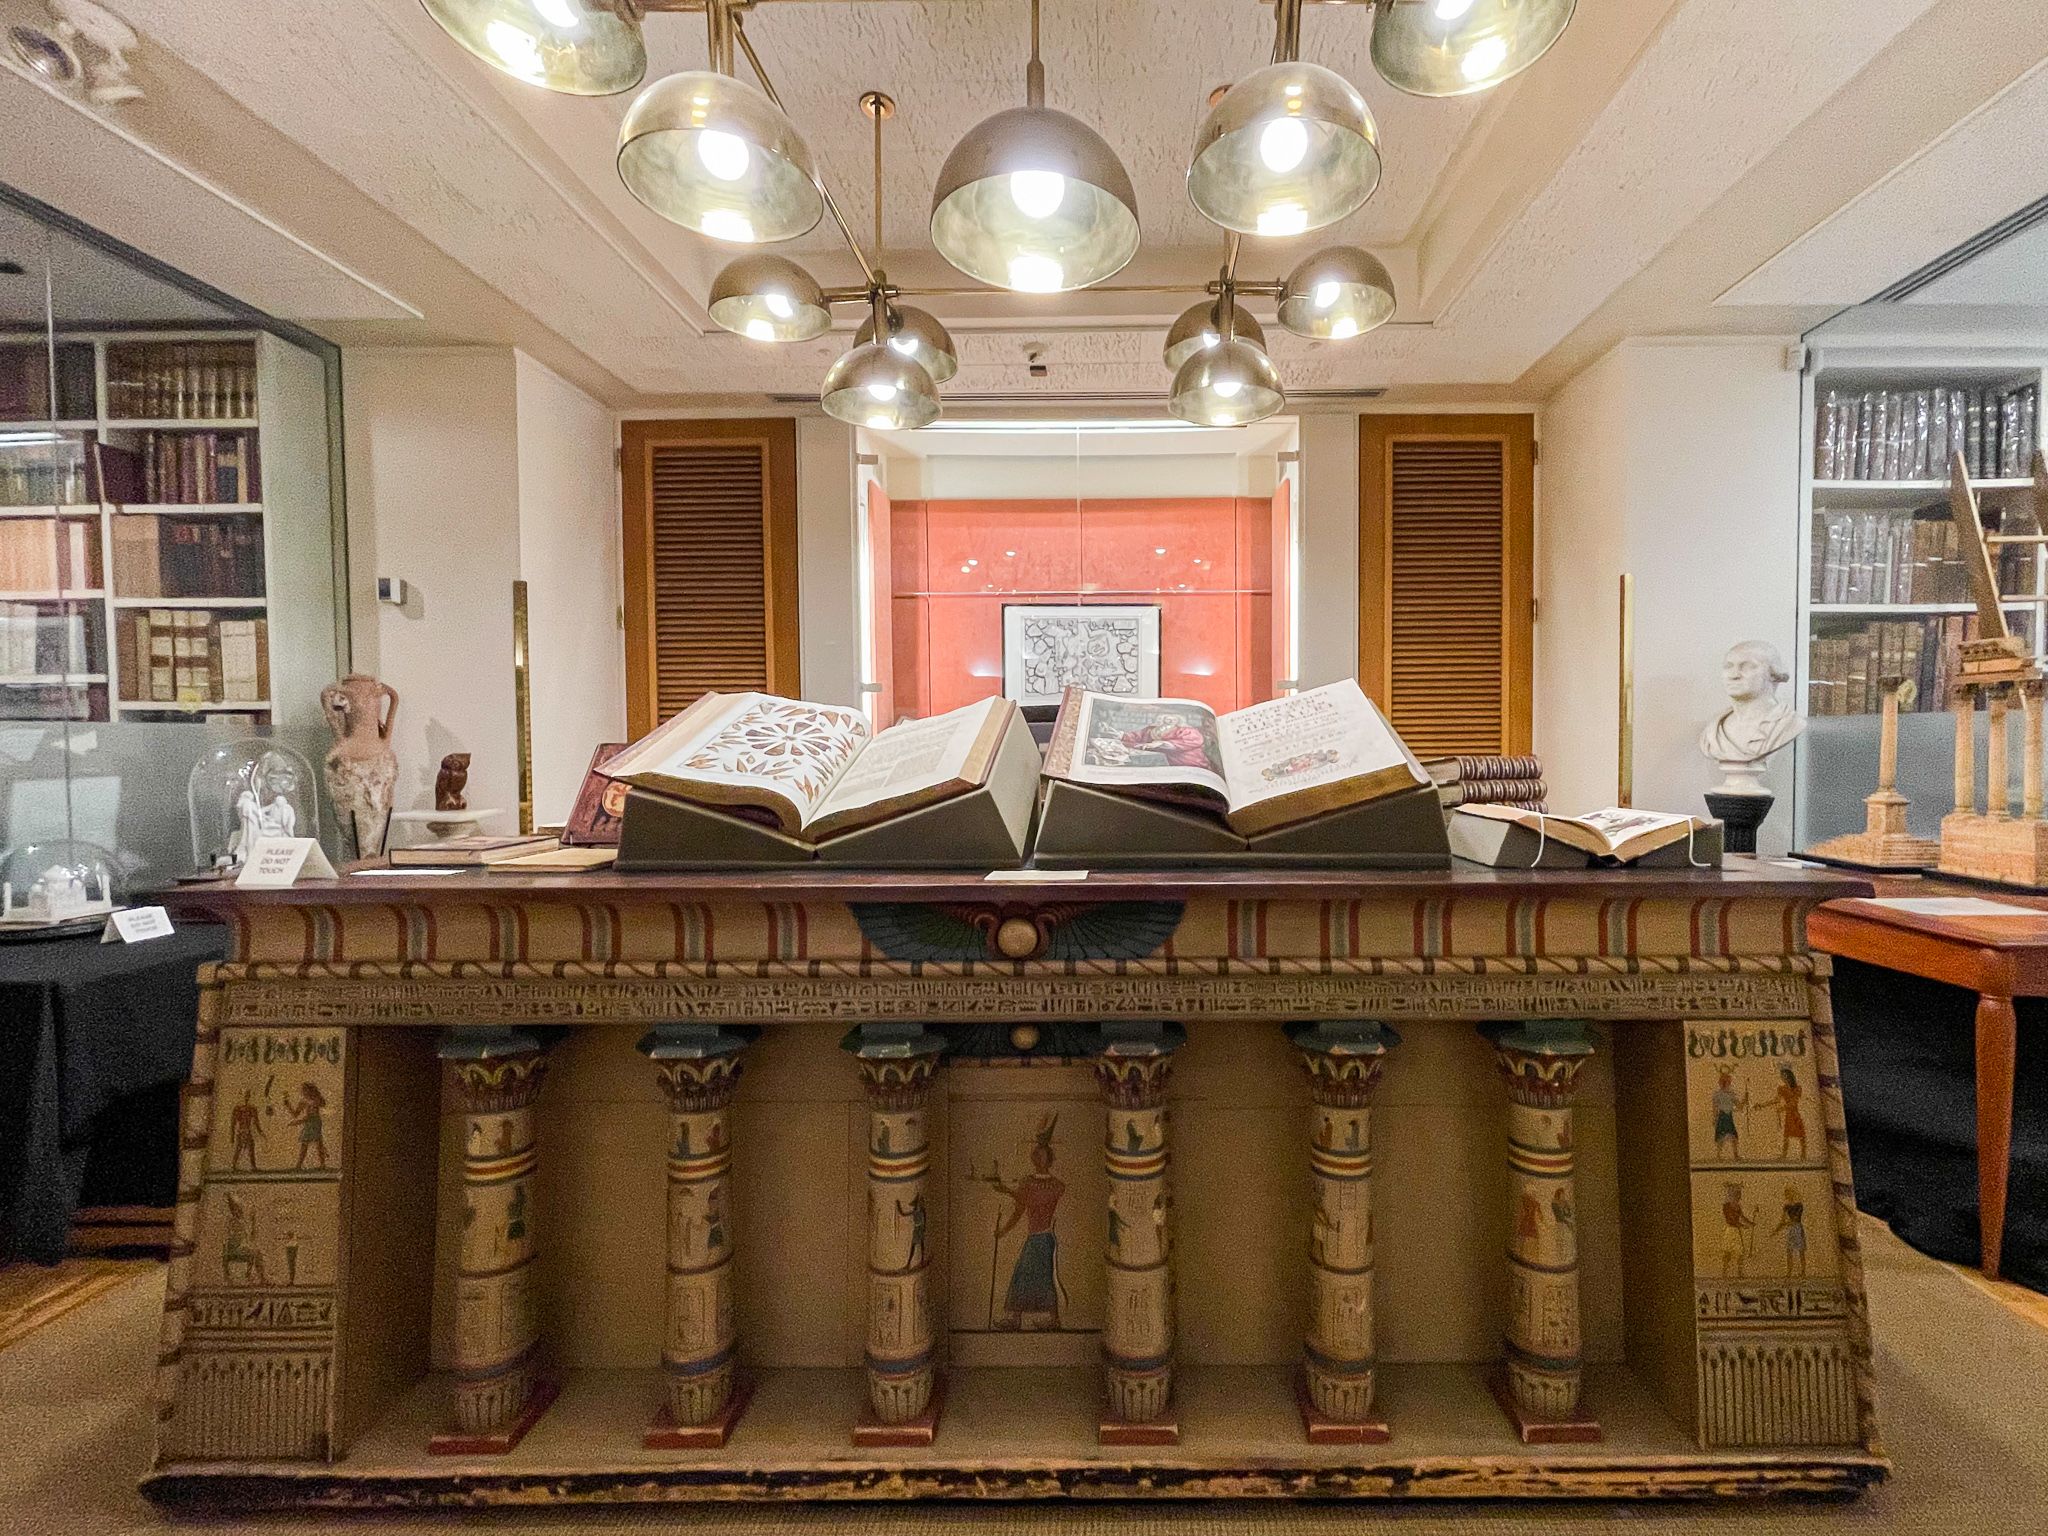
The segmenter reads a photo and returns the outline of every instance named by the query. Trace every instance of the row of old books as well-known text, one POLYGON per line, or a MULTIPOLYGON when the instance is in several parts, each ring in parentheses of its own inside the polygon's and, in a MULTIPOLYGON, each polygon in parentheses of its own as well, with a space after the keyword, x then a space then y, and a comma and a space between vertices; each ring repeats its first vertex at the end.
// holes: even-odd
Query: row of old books
POLYGON ((1826 391, 1816 405, 1815 477, 1821 481, 1946 479, 1953 456, 1961 453, 1973 478, 2013 478, 2029 474, 2037 433, 2038 387, 2030 383, 2003 386, 1909 390, 1826 391))
POLYGON ((1947 708, 1949 693, 1960 670, 1960 652, 1963 641, 1977 637, 1978 627, 1975 614, 1952 614, 1919 619, 1871 622, 1851 631, 1814 636, 1810 652, 1808 714, 1815 716, 1866 714, 1878 711, 1882 703, 1881 679, 1897 675, 1916 684, 1912 698, 1902 698, 1901 709, 1938 712, 1947 708))
MULTIPOLYGON (((1928 604, 1973 602, 1967 564, 1961 558, 1958 530, 1943 508, 1929 508, 1918 514, 1909 510, 1815 513, 1810 599, 1820 604, 1928 604)), ((2032 550, 2024 546, 2003 546, 1997 550, 1997 584, 2002 593, 2030 592, 2035 587, 2032 550)))
POLYGON ((116 644, 121 698, 128 701, 191 704, 265 701, 270 694, 266 620, 262 618, 225 618, 200 609, 135 609, 118 612, 116 644))
POLYGON ((217 345, 193 344, 145 348, 136 347, 110 348, 108 391, 109 414, 117 418, 172 419, 249 419, 257 414, 256 373, 253 353, 247 343, 217 345))
POLYGON ((81 519, 8 518, 0 521, 0 593, 16 593, 93 590, 99 586, 96 553, 97 540, 91 522, 81 519))
POLYGON ((265 590, 263 530, 260 519, 239 514, 163 516, 137 513, 116 515, 112 521, 112 570, 115 594, 122 597, 263 597, 265 590))
POLYGON ((0 603, 0 673, 10 678, 39 677, 89 673, 98 670, 90 665, 87 616, 83 612, 22 603, 0 603))
POLYGON ((1546 810, 1547 787, 1543 779, 1541 761, 1534 755, 1477 755, 1452 756, 1425 760, 1422 765, 1437 786, 1439 799, 1446 811, 1464 805, 1496 804, 1535 810, 1546 810))
POLYGON ((142 468, 142 501, 155 504, 252 503, 260 499, 260 456, 255 432, 145 431, 138 447, 142 468))

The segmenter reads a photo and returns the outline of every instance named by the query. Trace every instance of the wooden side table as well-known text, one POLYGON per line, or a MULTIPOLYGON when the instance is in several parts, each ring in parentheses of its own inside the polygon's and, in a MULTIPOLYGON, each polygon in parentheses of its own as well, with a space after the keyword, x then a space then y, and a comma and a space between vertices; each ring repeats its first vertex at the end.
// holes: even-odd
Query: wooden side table
POLYGON ((1825 953, 1969 989, 1979 994, 1975 1012, 1975 1086, 1982 1271, 1991 1277, 1999 1274, 2009 1176, 2017 1036, 2016 997, 2048 997, 2048 899, 1931 880, 1880 880, 1878 899, 1851 898, 1827 902, 1809 916, 1808 935, 1810 946, 1825 953), (1960 898, 2028 908, 2029 914, 1928 913, 1884 905, 1886 899, 1960 898))

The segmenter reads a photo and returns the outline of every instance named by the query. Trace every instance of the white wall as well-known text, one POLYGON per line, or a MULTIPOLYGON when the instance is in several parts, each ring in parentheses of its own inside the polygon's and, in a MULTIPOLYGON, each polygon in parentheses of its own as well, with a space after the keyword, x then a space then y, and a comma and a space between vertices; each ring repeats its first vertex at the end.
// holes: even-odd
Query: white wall
POLYGON ((614 455, 618 428, 610 410, 521 352, 516 357, 520 571, 527 583, 534 811, 538 825, 566 821, 596 743, 625 738, 619 488, 614 455))
MULTIPOLYGON (((1627 341, 1578 375, 1546 404, 1540 421, 1536 739, 1555 807, 1577 810, 1611 803, 1616 787, 1616 711, 1619 646, 1617 575, 1628 570, 1635 579, 1634 803, 1647 808, 1698 813, 1717 773, 1695 748, 1699 731, 1726 703, 1718 676, 1721 657, 1737 640, 1770 640, 1790 664, 1798 638, 1799 376, 1784 366, 1785 339, 1674 338, 1627 341)), ((1783 851, 1791 831, 1792 756, 1784 752, 1766 777, 1781 803, 1763 830, 1762 852, 1783 851)))
POLYGON ((856 460, 853 428, 823 415, 797 420, 800 662, 802 696, 814 702, 861 706, 857 559, 856 460))
POLYGON ((343 357, 355 668, 377 674, 401 694, 394 743, 400 760, 397 809, 430 808, 439 761, 450 751, 470 751, 469 804, 503 811, 489 829, 508 832, 517 825, 517 747, 512 649, 512 583, 528 580, 536 818, 543 822, 565 816, 593 746, 624 731, 613 416, 606 408, 510 348, 355 349, 343 357), (375 603, 374 584, 379 575, 403 578, 409 591, 403 608, 375 603))
POLYGON ((514 354, 508 349, 352 349, 344 352, 343 376, 350 520, 357 557, 352 563, 352 585, 373 590, 377 575, 401 576, 410 588, 404 608, 373 604, 374 620, 355 631, 356 668, 374 672, 400 693, 393 743, 400 762, 396 808, 430 807, 439 760, 447 751, 471 751, 469 803, 508 811, 492 828, 511 831, 517 795, 510 585, 519 573, 519 498, 514 354))
POLYGON ((1297 596, 1299 685, 1305 690, 1359 674, 1359 417, 1353 412, 1307 415, 1301 417, 1298 461, 1300 578, 1297 596))

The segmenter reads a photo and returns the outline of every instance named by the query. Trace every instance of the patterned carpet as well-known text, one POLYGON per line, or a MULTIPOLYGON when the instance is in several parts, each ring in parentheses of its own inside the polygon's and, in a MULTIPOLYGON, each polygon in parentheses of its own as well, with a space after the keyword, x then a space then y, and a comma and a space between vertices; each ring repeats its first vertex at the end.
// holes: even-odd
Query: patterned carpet
POLYGON ((2048 1527, 2048 1331, 1957 1273, 1906 1248, 1881 1227, 1866 1222, 1864 1236, 1877 1341, 1883 1431, 1897 1470, 1889 1483, 1855 1502, 1718 1506, 1292 1505, 1275 1504, 754 1507, 499 1511, 430 1518, 261 1517, 179 1525, 135 1494, 151 1424, 146 1403, 162 1285, 154 1273, 120 1282, 96 1304, 62 1317, 0 1353, 0 1531, 7 1536, 82 1536, 175 1529, 246 1536, 261 1532, 358 1530, 390 1536, 478 1532, 700 1532, 707 1536, 1041 1536, 1361 1536, 1380 1531, 1482 1536, 1619 1530, 1651 1536, 1740 1531, 1747 1536, 1859 1536, 1865 1533, 1967 1533, 1971 1536, 2036 1536, 2048 1527))

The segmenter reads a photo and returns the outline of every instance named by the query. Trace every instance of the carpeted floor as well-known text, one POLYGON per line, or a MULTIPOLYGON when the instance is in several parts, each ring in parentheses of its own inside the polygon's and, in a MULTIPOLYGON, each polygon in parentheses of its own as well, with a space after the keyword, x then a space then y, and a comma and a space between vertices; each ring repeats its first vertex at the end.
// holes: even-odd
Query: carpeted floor
POLYGON ((0 1350, 128 1280, 156 1273, 159 1267, 152 1261, 87 1257, 69 1259, 53 1267, 25 1264, 0 1266, 0 1350))
MULTIPOLYGON (((439 1518, 271 1517, 188 1524, 223 1536, 344 1527, 379 1533, 490 1531, 675 1531, 764 1536, 793 1532, 871 1536, 975 1536, 1056 1531, 1065 1536, 1356 1536, 1384 1529, 1413 1533, 1560 1533, 1616 1528, 1651 1536, 1740 1531, 1761 1536, 1928 1532, 2036 1536, 2048 1523, 2048 1332, 1961 1277, 1866 1222, 1884 1432, 1897 1469, 1891 1482, 1855 1503, 1724 1506, 1431 1506, 1224 1504, 1162 1506, 730 1507, 472 1513, 439 1518)), ((146 1394, 155 1348, 160 1279, 137 1278, 0 1352, 0 1532, 7 1536, 61 1536, 161 1530, 173 1524, 133 1491, 147 1446, 146 1394)))

